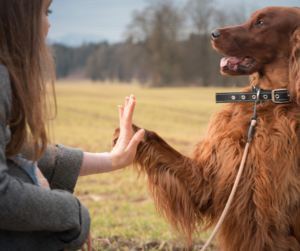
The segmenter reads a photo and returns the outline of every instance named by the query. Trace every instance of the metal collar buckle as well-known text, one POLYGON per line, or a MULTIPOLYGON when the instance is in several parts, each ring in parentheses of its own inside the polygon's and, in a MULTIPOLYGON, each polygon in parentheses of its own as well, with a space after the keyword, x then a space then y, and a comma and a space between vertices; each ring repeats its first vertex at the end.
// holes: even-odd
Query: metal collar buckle
POLYGON ((286 89, 274 89, 276 90, 272 90, 271 94, 272 98, 272 101, 275 103, 287 103, 291 101, 291 99, 289 91, 286 89), (275 93, 278 91, 286 91, 287 93, 287 95, 289 99, 288 101, 282 101, 278 100, 279 96, 280 95, 275 93))

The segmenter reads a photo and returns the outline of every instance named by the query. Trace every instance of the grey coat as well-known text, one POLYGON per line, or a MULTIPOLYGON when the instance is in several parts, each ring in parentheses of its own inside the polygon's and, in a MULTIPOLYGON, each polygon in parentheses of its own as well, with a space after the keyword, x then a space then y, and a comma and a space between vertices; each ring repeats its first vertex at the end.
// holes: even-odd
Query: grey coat
POLYGON ((50 184, 51 188, 57 190, 47 190, 34 185, 34 182, 25 170, 12 161, 5 157, 6 143, 10 135, 3 117, 8 120, 11 113, 11 89, 9 75, 7 68, 0 61, 0 250, 19 251, 49 251, 58 251, 63 249, 74 250, 80 249, 89 234, 90 224, 90 217, 87 209, 71 194, 75 186, 77 180, 83 157, 83 150, 66 147, 61 145, 54 146, 58 150, 53 152, 53 147, 49 147, 39 162, 38 166, 50 184))

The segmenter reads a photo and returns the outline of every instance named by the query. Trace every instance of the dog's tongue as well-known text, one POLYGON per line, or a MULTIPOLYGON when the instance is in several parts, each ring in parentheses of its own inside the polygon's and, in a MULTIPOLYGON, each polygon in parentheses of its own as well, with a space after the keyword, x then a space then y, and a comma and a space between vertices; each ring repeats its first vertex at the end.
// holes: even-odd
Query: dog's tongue
POLYGON ((232 57, 228 58, 222 58, 220 63, 220 67, 223 68, 228 65, 236 65, 241 62, 243 61, 244 57, 237 58, 235 57, 232 57))

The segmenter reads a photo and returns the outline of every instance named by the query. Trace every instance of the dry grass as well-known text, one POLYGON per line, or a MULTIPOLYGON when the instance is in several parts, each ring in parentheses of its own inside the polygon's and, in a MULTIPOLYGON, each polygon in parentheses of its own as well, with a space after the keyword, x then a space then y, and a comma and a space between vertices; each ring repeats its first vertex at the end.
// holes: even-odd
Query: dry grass
MULTIPOLYGON (((142 88, 136 85, 103 84, 88 82, 75 83, 59 82, 56 87, 58 106, 58 114, 53 124, 55 142, 74 147, 78 147, 91 152, 101 152, 110 151, 110 140, 114 131, 118 126, 118 110, 117 105, 124 103, 124 97, 135 93, 137 103, 133 121, 138 126, 155 131, 176 149, 182 152, 186 152, 196 140, 204 134, 206 125, 210 116, 220 105, 215 104, 214 92, 229 91, 228 89, 206 88, 168 88, 154 89, 142 88)), ((165 241, 171 243, 180 241, 160 216, 156 214, 154 205, 147 191, 145 178, 137 178, 137 174, 129 167, 124 170, 111 173, 79 178, 76 189, 75 194, 88 208, 92 217, 92 234, 93 238, 99 237, 108 238, 116 237, 126 239, 131 238, 137 243, 146 243, 150 241, 165 241)), ((200 237, 203 240, 207 239, 207 233, 202 233, 200 237)), ((130 248, 124 246, 125 250, 130 248)))

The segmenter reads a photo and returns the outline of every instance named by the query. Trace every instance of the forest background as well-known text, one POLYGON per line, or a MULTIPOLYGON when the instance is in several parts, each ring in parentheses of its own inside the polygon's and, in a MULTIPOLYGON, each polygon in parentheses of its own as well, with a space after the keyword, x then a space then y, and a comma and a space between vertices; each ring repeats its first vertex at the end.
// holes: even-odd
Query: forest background
POLYGON ((183 86, 242 86, 247 84, 249 78, 244 76, 232 78, 219 74, 221 55, 212 49, 211 42, 211 30, 218 28, 241 24, 247 20, 255 8, 249 4, 241 3, 230 8, 218 7, 216 0, 190 0, 183 5, 171 0, 153 0, 148 2, 148 6, 141 10, 135 11, 132 15, 131 21, 124 32, 124 42, 110 43, 105 41, 97 43, 87 43, 77 47, 72 47, 57 43, 53 43, 52 47, 55 53, 56 73, 58 79, 89 79, 95 81, 114 81, 128 83, 137 82, 142 85, 154 87, 183 86))

